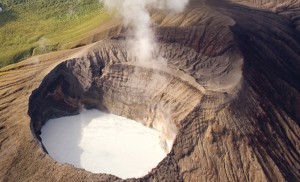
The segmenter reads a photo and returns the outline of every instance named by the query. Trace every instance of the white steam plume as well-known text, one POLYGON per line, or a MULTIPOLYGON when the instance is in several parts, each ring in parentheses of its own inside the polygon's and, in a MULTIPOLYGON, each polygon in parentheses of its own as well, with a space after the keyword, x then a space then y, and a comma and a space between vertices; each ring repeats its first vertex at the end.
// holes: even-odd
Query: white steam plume
POLYGON ((157 50, 157 45, 156 43, 153 29, 151 27, 151 20, 149 10, 150 8, 163 9, 178 13, 184 10, 185 6, 188 4, 188 0, 100 0, 105 6, 111 10, 116 10, 124 19, 126 26, 131 25, 133 37, 129 39, 128 43, 129 43, 128 47, 130 47, 129 51, 139 62, 143 63, 154 60, 154 55, 157 50))

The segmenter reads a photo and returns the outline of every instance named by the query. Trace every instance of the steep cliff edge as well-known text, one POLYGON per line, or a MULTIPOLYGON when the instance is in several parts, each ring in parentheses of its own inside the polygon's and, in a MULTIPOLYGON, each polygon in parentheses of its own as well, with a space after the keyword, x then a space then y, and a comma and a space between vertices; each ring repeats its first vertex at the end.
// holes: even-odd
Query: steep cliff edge
MULTIPOLYGON (((57 163, 46 154, 39 140, 39 133, 43 124, 51 118, 78 113, 83 106, 107 111, 143 122, 148 126, 156 128, 163 126, 167 134, 177 131, 173 147, 169 155, 145 177, 140 179, 131 179, 127 181, 300 181, 300 157, 300 127, 300 35, 292 20, 267 8, 259 9, 234 2, 216 1, 206 1, 202 2, 192 1, 187 11, 175 16, 154 10, 152 17, 156 24, 156 32, 159 43, 159 53, 168 61, 164 66, 156 63, 142 64, 135 61, 126 51, 126 33, 81 48, 39 56, 0 70, 0 180, 7 181, 119 181, 116 177, 104 174, 95 174, 64 164, 57 163)), ((296 13, 293 17, 298 17, 300 13, 296 13)))

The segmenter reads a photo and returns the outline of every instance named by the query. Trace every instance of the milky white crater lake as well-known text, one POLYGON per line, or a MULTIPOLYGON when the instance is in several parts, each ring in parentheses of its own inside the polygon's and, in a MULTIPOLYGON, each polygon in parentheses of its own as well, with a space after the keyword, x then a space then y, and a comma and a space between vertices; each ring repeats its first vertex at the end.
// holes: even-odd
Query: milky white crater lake
POLYGON ((51 157, 57 161, 63 163, 68 163, 80 168, 96 173, 103 173, 112 174, 124 179, 134 177, 141 177, 145 175, 158 165, 166 155, 166 151, 161 148, 159 134, 156 130, 148 128, 137 122, 123 117, 105 113, 95 110, 83 111, 80 115, 59 118, 50 120, 43 126, 41 136, 43 144, 51 157))

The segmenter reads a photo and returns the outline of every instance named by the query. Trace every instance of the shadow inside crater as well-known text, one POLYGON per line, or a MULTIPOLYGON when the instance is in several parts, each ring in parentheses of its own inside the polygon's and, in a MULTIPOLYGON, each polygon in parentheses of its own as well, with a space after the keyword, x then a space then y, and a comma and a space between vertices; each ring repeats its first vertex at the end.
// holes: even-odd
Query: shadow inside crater
POLYGON ((82 137, 83 133, 83 129, 90 123, 94 116, 86 114, 84 118, 83 115, 78 115, 76 116, 65 117, 57 119, 53 119, 46 123, 42 129, 40 137, 41 137, 41 141, 45 147, 49 155, 54 159, 62 163, 67 163, 72 164, 76 167, 83 168, 82 164, 81 157, 84 151, 80 144, 82 137))

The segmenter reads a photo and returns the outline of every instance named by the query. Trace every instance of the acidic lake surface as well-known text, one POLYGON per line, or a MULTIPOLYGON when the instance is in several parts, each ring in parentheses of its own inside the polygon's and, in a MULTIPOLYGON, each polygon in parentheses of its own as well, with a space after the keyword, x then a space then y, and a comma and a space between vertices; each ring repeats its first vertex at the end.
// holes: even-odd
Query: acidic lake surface
POLYGON ((43 144, 51 157, 58 162, 71 164, 78 168, 83 168, 94 173, 103 173, 112 174, 121 178, 141 177, 147 174, 153 168, 157 166, 160 161, 166 156, 165 150, 161 147, 160 142, 159 132, 153 129, 148 128, 137 122, 129 119, 111 114, 104 113, 96 110, 82 111, 79 115, 49 120, 43 127, 41 136, 43 144))

